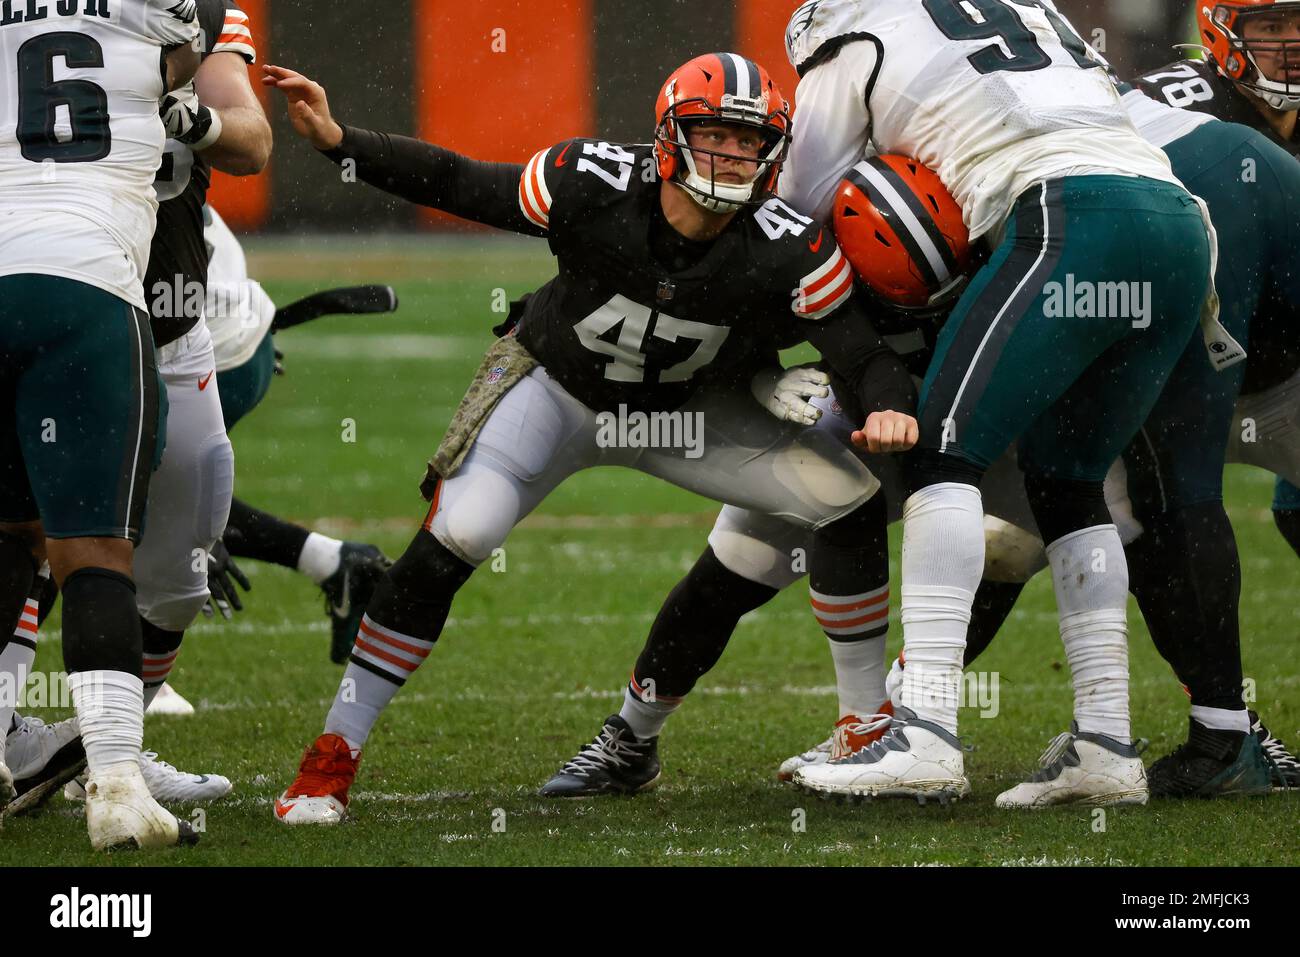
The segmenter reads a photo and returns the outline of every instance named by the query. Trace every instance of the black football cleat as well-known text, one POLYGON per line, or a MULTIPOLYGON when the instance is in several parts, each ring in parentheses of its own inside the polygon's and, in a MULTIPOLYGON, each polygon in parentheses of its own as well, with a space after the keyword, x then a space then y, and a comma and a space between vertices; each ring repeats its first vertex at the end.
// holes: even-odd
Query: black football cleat
POLYGON ((376 546, 344 541, 341 550, 339 568, 320 585, 325 597, 326 612, 331 621, 330 660, 337 664, 343 664, 350 654, 362 617, 378 583, 392 563, 376 546))
POLYGON ((1257 713, 1250 710, 1251 731, 1259 742, 1265 757, 1270 767, 1272 788, 1275 793, 1300 788, 1300 759, 1290 752, 1282 741, 1272 735, 1268 728, 1263 725, 1257 713))
POLYGON ((1255 734, 1209 729, 1189 717, 1189 739, 1174 751, 1152 764, 1147 773, 1149 792, 1153 799, 1196 797, 1205 798, 1266 795, 1271 789, 1270 766, 1255 734))
POLYGON ((538 791, 541 797, 582 798, 605 794, 636 794, 653 788, 659 783, 660 765, 657 754, 657 737, 644 741, 637 739, 624 719, 616 714, 610 716, 593 742, 582 746, 578 754, 568 762, 538 791))

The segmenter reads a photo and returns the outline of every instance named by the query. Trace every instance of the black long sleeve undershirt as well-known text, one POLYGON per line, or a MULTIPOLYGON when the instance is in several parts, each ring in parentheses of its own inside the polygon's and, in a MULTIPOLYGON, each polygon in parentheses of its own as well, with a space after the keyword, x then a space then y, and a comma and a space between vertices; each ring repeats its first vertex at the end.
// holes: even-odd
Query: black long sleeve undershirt
POLYGON ((364 182, 414 203, 442 210, 472 221, 532 236, 545 236, 544 231, 528 220, 519 208, 518 191, 524 165, 478 161, 415 138, 343 126, 344 138, 337 148, 321 152, 339 165, 346 159, 355 160, 357 176, 364 182))
POLYGON ((851 418, 862 421, 871 412, 890 410, 915 415, 918 400, 913 380, 901 361, 875 331, 859 298, 854 296, 828 321, 804 321, 799 328, 830 366, 834 382, 838 378, 836 393, 851 418), (852 407, 855 398, 859 407, 852 407))

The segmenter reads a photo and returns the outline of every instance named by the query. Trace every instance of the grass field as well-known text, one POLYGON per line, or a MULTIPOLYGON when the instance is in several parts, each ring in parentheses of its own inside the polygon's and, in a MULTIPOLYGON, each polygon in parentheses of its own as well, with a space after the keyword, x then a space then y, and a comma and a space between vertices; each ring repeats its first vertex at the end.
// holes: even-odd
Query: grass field
MULTIPOLYGON (((235 794, 207 810, 201 846, 153 855, 92 856, 79 811, 58 797, 41 817, 11 821, 0 836, 0 864, 87 865, 695 864, 1294 865, 1300 862, 1300 804, 1294 796, 1212 803, 1172 803, 1108 813, 1103 830, 1085 809, 1013 814, 993 808, 993 797, 1028 773, 1049 738, 1068 726, 1072 701, 1048 581, 1036 580, 979 668, 999 678, 998 716, 964 710, 962 732, 976 748, 966 761, 974 795, 948 808, 887 801, 852 807, 821 803, 775 782, 775 765, 825 737, 837 711, 829 655, 799 586, 745 620, 728 652, 669 725, 661 741, 663 784, 644 797, 573 803, 542 802, 533 792, 613 712, 658 603, 701 551, 715 510, 711 503, 631 473, 602 470, 580 475, 562 487, 509 539, 503 573, 483 568, 459 595, 442 642, 383 717, 367 747, 348 823, 335 829, 288 829, 273 821, 271 802, 292 777, 301 749, 318 733, 341 672, 327 660, 328 632, 319 593, 307 580, 278 568, 243 564, 255 585, 236 621, 192 628, 171 683, 200 707, 192 719, 149 718, 145 744, 186 770, 221 772, 235 781, 235 794)), ((391 280, 403 300, 395 318, 325 319, 277 337, 289 374, 276 381, 266 402, 234 431, 239 495, 254 504, 339 536, 376 542, 392 555, 400 553, 424 512, 417 482, 490 335, 494 289, 520 294, 548 276, 550 260, 541 244, 414 243, 374 248, 263 243, 251 249, 252 268, 280 303, 330 285, 391 280), (341 441, 344 419, 355 420, 356 443, 341 441)), ((1241 621, 1247 669, 1267 720, 1285 741, 1299 743, 1300 567, 1270 523, 1271 476, 1234 467, 1227 493, 1245 567, 1241 621)), ((1186 700, 1132 610, 1134 728, 1162 755, 1186 736, 1186 700)), ((37 668, 61 669, 57 616, 42 637, 37 668)), ((890 653, 901 643, 895 604, 890 653)))

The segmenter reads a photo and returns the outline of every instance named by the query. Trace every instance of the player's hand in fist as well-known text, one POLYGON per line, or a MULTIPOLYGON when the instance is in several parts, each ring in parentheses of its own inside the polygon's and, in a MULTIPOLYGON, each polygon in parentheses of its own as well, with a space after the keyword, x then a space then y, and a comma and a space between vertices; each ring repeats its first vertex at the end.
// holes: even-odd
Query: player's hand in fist
POLYGON ((907 451, 915 445, 919 438, 919 429, 915 418, 908 414, 892 411, 872 412, 868 417, 862 430, 855 431, 851 436, 851 440, 855 446, 873 453, 885 453, 907 451))
POLYGON ((262 67, 262 82, 264 86, 278 88, 286 97, 289 117, 296 133, 321 151, 336 148, 343 140, 343 130, 331 117, 325 90, 321 85, 294 71, 265 63, 262 67))

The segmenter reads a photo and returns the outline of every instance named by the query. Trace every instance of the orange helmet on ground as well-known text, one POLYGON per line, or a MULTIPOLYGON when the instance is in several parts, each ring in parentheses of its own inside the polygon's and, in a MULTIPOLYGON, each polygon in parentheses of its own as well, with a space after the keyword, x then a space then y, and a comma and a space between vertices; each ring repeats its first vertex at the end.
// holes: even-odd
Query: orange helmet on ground
POLYGON ((1198 0, 1197 19, 1201 41, 1221 74, 1253 92, 1274 109, 1288 111, 1300 108, 1300 39, 1242 39, 1243 29, 1252 19, 1289 17, 1300 23, 1300 0, 1198 0), (1274 81, 1264 75, 1257 59, 1258 54, 1281 54, 1280 71, 1284 79, 1274 81))
POLYGON ((761 203, 774 190, 790 139, 790 106, 766 70, 751 60, 734 53, 714 53, 697 57, 673 72, 663 86, 656 105, 655 155, 661 179, 678 183, 704 208, 721 213, 735 212, 746 205, 761 203), (694 151, 759 164, 755 179, 743 184, 718 183, 713 176, 701 176, 686 140, 690 123, 704 121, 740 124, 756 127, 763 135, 763 146, 757 159, 699 148, 694 151))
POLYGON ((859 278, 882 298, 897 307, 934 309, 952 302, 960 293, 972 262, 969 236, 960 208, 934 172, 914 159, 897 155, 872 156, 852 168, 838 187, 833 204, 833 226, 837 241, 859 278))

